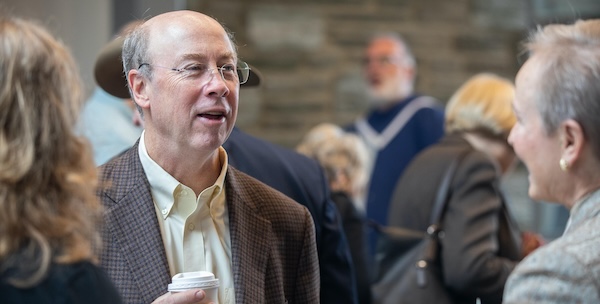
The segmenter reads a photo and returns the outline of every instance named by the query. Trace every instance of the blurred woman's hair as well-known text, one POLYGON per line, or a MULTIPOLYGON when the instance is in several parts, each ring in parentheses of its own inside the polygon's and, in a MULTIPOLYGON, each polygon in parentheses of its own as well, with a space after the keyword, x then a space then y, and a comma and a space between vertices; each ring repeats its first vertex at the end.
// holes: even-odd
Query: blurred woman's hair
POLYGON ((316 159, 316 153, 319 149, 322 143, 341 136, 345 132, 342 128, 334 124, 328 123, 322 123, 315 126, 308 131, 296 148, 298 152, 312 158, 316 159))
POLYGON ((71 263, 83 260, 95 260, 94 250, 100 245, 97 227, 101 218, 101 206, 95 195, 96 183, 96 171, 87 142, 74 134, 74 127, 83 102, 82 86, 77 67, 68 49, 41 26, 22 19, 0 16, 0 168, 0 255, 0 272, 8 276, 10 283, 17 287, 32 286, 41 280, 47 272, 51 263, 71 263))
POLYGON ((487 137, 506 139, 511 129, 517 121, 512 109, 512 104, 515 94, 515 89, 513 83, 509 80, 490 73, 481 73, 472 77, 463 84, 451 97, 446 107, 445 120, 445 125, 446 133, 465 132, 474 132, 487 137))
POLYGON ((534 98, 546 132, 550 134, 554 133, 561 123, 567 119, 572 119, 581 124, 587 140, 589 140, 598 158, 600 158, 600 104, 600 20, 579 20, 573 25, 554 24, 539 28, 531 35, 525 46, 527 51, 538 59, 538 72, 543 80, 535 86, 539 87, 538 93, 534 98))
POLYGON ((366 186, 368 178, 367 174, 368 170, 368 148, 361 138, 354 134, 345 132, 338 126, 327 123, 323 123, 316 126, 309 131, 298 146, 297 151, 318 161, 323 168, 327 179, 333 191, 343 191, 352 197, 360 210, 364 210, 364 208, 358 200, 362 196, 366 186))

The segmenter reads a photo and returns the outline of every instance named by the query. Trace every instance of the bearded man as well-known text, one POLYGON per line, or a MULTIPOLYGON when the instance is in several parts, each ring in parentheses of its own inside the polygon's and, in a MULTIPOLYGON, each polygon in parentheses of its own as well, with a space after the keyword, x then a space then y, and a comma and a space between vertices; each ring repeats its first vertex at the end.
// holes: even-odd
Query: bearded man
MULTIPOLYGON (((381 224, 386 225, 389 202, 400 176, 413 157, 425 148, 439 140, 444 133, 444 113, 440 103, 432 97, 420 95, 414 92, 416 73, 416 60, 407 44, 399 35, 392 33, 374 35, 366 48, 364 60, 364 70, 369 89, 369 97, 371 108, 367 115, 358 119, 353 125, 346 128, 349 131, 358 133, 369 146, 371 154, 371 174, 365 200, 367 218, 381 224)), ((374 252, 377 236, 372 232, 369 236, 370 250, 374 252)))

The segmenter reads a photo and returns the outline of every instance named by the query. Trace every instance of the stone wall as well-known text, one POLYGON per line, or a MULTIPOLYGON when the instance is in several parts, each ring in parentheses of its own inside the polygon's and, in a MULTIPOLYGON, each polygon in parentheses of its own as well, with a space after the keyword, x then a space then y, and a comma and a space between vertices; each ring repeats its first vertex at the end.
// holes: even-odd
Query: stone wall
POLYGON ((187 7, 214 16, 235 33, 241 58, 259 68, 263 75, 264 85, 257 89, 246 89, 241 91, 239 127, 261 138, 290 147, 295 146, 308 129, 321 122, 332 122, 342 125, 348 124, 364 111, 366 107, 361 70, 362 51, 368 37, 375 31, 395 31, 403 35, 412 47, 418 62, 418 91, 434 96, 445 102, 457 87, 473 74, 484 71, 491 72, 513 79, 522 59, 519 44, 535 24, 551 22, 570 22, 575 19, 600 16, 600 1, 594 0, 565 1, 561 0, 314 0, 295 1, 229 0, 188 0, 187 7))

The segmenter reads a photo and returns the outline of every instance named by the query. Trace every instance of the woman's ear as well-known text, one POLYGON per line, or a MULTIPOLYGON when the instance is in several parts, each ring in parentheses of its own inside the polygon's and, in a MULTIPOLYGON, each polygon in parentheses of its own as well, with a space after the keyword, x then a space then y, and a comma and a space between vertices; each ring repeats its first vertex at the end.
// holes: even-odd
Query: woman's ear
POLYGON ((581 126, 576 120, 569 119, 564 121, 559 128, 560 143, 561 145, 560 147, 562 151, 561 157, 571 166, 579 159, 580 159, 582 155, 585 142, 585 135, 581 126))
POLYGON ((129 71, 128 78, 128 83, 132 93, 134 101, 137 105, 143 109, 149 107, 149 98, 147 94, 147 79, 137 70, 133 69, 129 71))

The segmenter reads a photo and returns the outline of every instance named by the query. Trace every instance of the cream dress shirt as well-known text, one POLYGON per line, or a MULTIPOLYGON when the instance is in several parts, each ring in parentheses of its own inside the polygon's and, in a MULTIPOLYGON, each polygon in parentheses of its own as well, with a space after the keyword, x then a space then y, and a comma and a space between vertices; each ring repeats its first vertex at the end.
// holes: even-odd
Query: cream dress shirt
POLYGON ((140 138, 139 151, 140 159, 151 187, 151 193, 153 198, 171 275, 183 272, 201 271, 211 271, 219 280, 218 303, 224 304, 235 303, 235 297, 232 266, 231 244, 228 213, 226 204, 224 182, 228 164, 226 151, 220 146, 219 151, 219 158, 222 166, 220 174, 213 185, 205 189, 196 197, 194 191, 187 186, 180 183, 149 157, 145 145, 144 132, 140 138))

